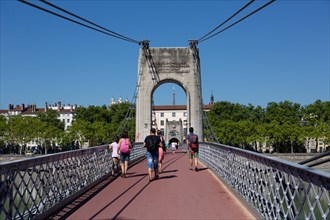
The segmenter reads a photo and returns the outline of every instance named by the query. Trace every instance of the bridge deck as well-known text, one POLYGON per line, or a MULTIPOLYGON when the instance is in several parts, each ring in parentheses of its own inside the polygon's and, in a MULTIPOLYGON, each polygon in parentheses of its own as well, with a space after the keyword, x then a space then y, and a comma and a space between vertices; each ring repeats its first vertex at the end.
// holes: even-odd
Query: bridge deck
MULTIPOLYGON (((144 160, 129 169, 127 178, 123 178, 119 177, 114 180, 110 179, 106 180, 105 186, 94 196, 85 200, 81 206, 70 213, 75 205, 74 203, 65 208, 62 213, 69 211, 70 215, 64 217, 67 219, 165 219, 255 219, 255 217, 228 191, 224 185, 213 176, 211 172, 200 163, 201 168, 199 172, 192 171, 188 169, 188 161, 187 154, 182 152, 178 152, 173 155, 170 153, 165 154, 164 170, 159 179, 149 183, 147 172, 146 161, 144 160)), ((62 214, 59 212, 58 218, 62 214)), ((80 203, 80 200, 75 203, 80 203)))

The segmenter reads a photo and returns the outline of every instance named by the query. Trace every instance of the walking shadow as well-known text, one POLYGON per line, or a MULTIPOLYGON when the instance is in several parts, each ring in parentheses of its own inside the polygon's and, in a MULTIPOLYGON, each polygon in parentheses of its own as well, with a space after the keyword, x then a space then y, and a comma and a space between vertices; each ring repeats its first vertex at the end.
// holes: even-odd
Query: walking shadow
POLYGON ((177 172, 179 170, 165 170, 167 171, 162 171, 162 173, 166 173, 177 172))
POLYGON ((178 177, 175 175, 168 175, 166 176, 159 176, 159 177, 158 181, 160 179, 169 179, 178 177))
POLYGON ((210 169, 206 167, 204 168, 199 168, 198 170, 199 172, 204 171, 210 169))
POLYGON ((135 177, 146 176, 149 174, 145 173, 138 173, 138 174, 135 172, 129 173, 128 171, 126 178, 135 177))

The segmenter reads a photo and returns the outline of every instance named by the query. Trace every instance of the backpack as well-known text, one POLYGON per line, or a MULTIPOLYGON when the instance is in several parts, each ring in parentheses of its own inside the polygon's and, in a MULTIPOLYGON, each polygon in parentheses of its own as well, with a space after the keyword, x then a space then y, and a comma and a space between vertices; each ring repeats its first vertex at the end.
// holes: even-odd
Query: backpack
POLYGON ((189 136, 189 146, 193 151, 197 151, 198 149, 198 136, 195 134, 191 134, 193 135, 189 136))
POLYGON ((160 140, 158 136, 157 136, 151 135, 153 136, 148 136, 146 139, 146 141, 147 151, 152 152, 158 151, 159 145, 159 140, 160 140))
POLYGON ((121 142, 120 151, 123 153, 129 153, 130 152, 129 143, 127 139, 125 139, 121 142))

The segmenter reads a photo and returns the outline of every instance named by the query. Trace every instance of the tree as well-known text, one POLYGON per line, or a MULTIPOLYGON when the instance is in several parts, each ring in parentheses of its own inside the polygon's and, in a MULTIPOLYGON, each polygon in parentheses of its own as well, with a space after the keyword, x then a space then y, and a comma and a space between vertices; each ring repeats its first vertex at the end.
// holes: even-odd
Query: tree
POLYGON ((301 110, 301 106, 298 104, 293 103, 288 101, 284 101, 284 102, 277 103, 273 102, 268 103, 265 114, 265 122, 268 123, 275 121, 279 123, 280 125, 286 123, 295 124, 299 124, 301 120, 302 116, 301 110))
MULTIPOLYGON (((5 117, 2 115, 0 115, 0 149, 4 148, 7 146, 7 142, 8 132, 9 134, 8 130, 8 126, 6 117, 5 117)), ((2 149, 1 151, 3 151, 2 149)))
POLYGON ((19 154, 22 154, 23 148, 26 144, 32 140, 33 140, 33 126, 30 125, 32 125, 35 118, 31 117, 13 116, 15 117, 10 117, 8 122, 9 132, 8 140, 13 144, 18 144, 19 146, 19 154))
POLYGON ((48 109, 47 112, 41 113, 38 114, 37 117, 39 119, 43 122, 45 122, 47 125, 56 127, 61 130, 64 130, 65 126, 64 122, 62 122, 59 118, 59 112, 56 111, 51 109, 48 109))

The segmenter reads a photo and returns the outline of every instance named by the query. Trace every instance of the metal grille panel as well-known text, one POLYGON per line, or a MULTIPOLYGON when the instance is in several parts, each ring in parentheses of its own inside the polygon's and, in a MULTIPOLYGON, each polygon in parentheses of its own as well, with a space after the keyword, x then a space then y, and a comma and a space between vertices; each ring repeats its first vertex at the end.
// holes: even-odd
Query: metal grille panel
MULTIPOLYGON (((85 187, 106 176, 111 174, 112 161, 111 152, 108 151, 108 145, 50 155, 18 161, 0 164, 0 219, 29 219, 44 212, 85 187)), ((142 143, 135 144, 130 156, 131 162, 145 156, 145 149, 142 148, 142 143)))
POLYGON ((311 219, 315 220, 322 219, 329 219, 330 205, 329 193, 330 187, 330 173, 318 170, 294 163, 237 148, 213 143, 204 143, 200 145, 200 159, 204 162, 231 187, 265 219, 311 219))

